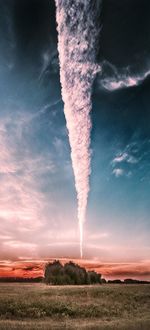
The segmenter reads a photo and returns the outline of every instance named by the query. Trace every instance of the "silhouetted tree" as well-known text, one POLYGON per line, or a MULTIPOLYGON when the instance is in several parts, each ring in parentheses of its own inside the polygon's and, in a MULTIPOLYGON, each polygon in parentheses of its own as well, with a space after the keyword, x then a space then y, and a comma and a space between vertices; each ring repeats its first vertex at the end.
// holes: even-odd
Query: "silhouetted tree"
POLYGON ((101 282, 102 284, 106 284, 107 282, 105 278, 101 278, 101 282))
POLYGON ((57 260, 52 263, 48 263, 45 268, 45 272, 44 277, 46 285, 47 284, 52 284, 59 285, 63 284, 64 270, 64 269, 61 263, 57 260))
POLYGON ((79 265, 72 262, 71 261, 65 264, 63 268, 62 264, 57 260, 56 260, 52 263, 48 263, 45 267, 45 269, 44 280, 46 284, 63 285, 77 285, 92 284, 101 283, 101 275, 93 271, 91 272, 87 272, 85 268, 79 266, 79 265))
POLYGON ((70 283, 75 285, 78 284, 78 285, 81 284, 87 284, 87 273, 85 269, 74 263, 70 261, 70 262, 65 264, 64 269, 65 273, 70 279, 70 283))
POLYGON ((99 274, 94 271, 90 271, 89 273, 88 271, 88 278, 89 284, 94 284, 99 283, 100 285, 101 281, 101 274, 99 274))
POLYGON ((113 280, 108 280, 108 283, 113 284, 123 284, 123 282, 119 279, 115 279, 113 280))

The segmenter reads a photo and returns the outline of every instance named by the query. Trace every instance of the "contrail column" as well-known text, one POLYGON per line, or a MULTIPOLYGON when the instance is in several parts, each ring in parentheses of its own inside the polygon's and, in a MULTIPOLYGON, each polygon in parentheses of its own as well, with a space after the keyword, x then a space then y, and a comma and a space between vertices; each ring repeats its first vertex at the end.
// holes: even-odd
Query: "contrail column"
POLYGON ((75 180, 75 185, 77 193, 78 205, 78 217, 80 233, 80 254, 82 259, 83 241, 83 224, 85 220, 89 188, 90 164, 91 160, 90 145, 90 138, 91 124, 90 113, 92 105, 91 100, 92 86, 95 75, 99 69, 98 65, 96 65, 96 55, 98 46, 97 39, 100 29, 100 10, 101 0, 56 0, 56 13, 58 36, 58 48, 60 64, 60 77, 62 89, 62 96, 64 103, 64 110, 68 131, 71 150, 71 157, 75 180))

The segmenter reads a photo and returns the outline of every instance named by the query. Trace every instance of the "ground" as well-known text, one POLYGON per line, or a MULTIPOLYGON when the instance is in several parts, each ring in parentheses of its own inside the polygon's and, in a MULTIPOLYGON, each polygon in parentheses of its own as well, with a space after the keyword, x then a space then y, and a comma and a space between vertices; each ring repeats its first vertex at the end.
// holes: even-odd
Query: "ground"
POLYGON ((17 329, 20 330, 25 329, 29 330, 34 329, 42 330, 53 329, 85 329, 124 330, 150 330, 150 285, 117 285, 81 286, 70 286, 57 287, 47 286, 43 284, 25 284, 9 283, 1 284, 0 285, 0 329, 7 330, 17 329))

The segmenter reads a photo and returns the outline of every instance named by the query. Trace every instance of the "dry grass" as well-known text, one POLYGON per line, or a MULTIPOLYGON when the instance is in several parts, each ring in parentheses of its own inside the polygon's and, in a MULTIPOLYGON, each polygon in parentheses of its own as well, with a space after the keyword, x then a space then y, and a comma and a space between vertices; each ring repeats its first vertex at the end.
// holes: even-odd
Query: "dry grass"
POLYGON ((150 318, 149 314, 150 304, 150 285, 111 285, 79 287, 49 287, 42 284, 15 284, 0 284, 0 329, 39 329, 43 330, 48 329, 105 329, 113 329, 150 330, 150 318))

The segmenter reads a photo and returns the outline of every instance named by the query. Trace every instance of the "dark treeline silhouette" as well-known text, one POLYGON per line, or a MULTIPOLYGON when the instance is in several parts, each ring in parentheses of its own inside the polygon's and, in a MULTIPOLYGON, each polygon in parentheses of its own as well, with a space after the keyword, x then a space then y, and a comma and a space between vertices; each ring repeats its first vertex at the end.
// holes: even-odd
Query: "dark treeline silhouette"
MULTIPOLYGON (((29 278, 19 277, 0 277, 0 283, 15 283, 13 282, 20 283, 35 283, 46 282, 44 277, 29 278)), ((122 281, 118 279, 110 280, 107 281, 103 278, 101 278, 101 284, 123 284, 150 284, 150 281, 139 280, 131 279, 126 279, 122 281)), ((92 274, 96 272, 88 272, 88 274, 90 273, 92 274)), ((91 283, 86 283, 89 284, 91 283)))
POLYGON ((101 284, 101 275, 96 273, 95 271, 86 271, 86 269, 70 261, 63 266, 60 262, 60 261, 57 260, 52 263, 48 263, 45 267, 44 281, 46 284, 59 285, 76 285, 97 284, 101 284))
POLYGON ((150 281, 139 280, 133 279, 125 279, 121 281, 122 280, 117 279, 113 280, 107 280, 109 281, 105 283, 112 284, 150 284, 150 281))
POLYGON ((0 283, 4 282, 8 283, 6 282, 12 283, 16 282, 23 283, 21 282, 26 283, 38 283, 43 281, 43 277, 38 277, 32 278, 34 277, 29 278, 19 277, 0 277, 0 283))
MULTIPOLYGON (((0 277, 0 283, 15 283, 13 282, 22 283, 36 283, 43 282, 47 283, 44 277, 29 278, 19 277, 0 277)), ((118 279, 110 280, 107 281, 103 278, 102 277, 100 283, 103 284, 150 284, 150 281, 139 280, 131 279, 126 279, 122 281, 118 279)), ((93 278, 93 273, 96 273, 92 271, 87 273, 92 275, 93 278)), ((94 282, 95 284, 100 282, 94 282)), ((87 283, 85 284, 89 284, 91 283, 87 283)))
POLYGON ((0 277, 0 283, 4 282, 6 283, 10 282, 11 283, 15 282, 24 283, 38 283, 42 282, 51 285, 77 285, 100 284, 122 284, 120 285, 129 284, 150 284, 150 281, 131 279, 133 278, 129 278, 122 280, 118 279, 110 280, 105 280, 107 279, 101 277, 101 274, 99 274, 94 271, 87 271, 85 268, 78 265, 71 261, 70 261, 63 266, 58 259, 51 263, 50 262, 46 264, 44 274, 44 278, 43 276, 35 277, 0 277))

